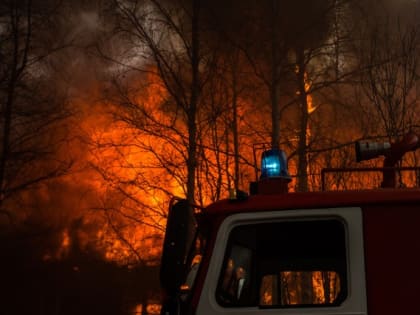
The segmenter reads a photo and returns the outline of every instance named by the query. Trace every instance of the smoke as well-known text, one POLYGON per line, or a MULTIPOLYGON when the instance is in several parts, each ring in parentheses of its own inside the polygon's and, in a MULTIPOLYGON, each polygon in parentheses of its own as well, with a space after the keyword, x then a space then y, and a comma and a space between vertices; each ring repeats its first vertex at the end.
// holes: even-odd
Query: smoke
POLYGON ((354 5, 349 7, 353 9, 353 13, 357 11, 362 14, 358 18, 365 22, 367 21, 371 21, 371 23, 385 23, 386 21, 394 23, 396 28, 399 26, 403 27, 406 25, 418 25, 420 10, 420 2, 417 0, 388 0, 382 1, 369 0, 365 1, 359 1, 354 5))

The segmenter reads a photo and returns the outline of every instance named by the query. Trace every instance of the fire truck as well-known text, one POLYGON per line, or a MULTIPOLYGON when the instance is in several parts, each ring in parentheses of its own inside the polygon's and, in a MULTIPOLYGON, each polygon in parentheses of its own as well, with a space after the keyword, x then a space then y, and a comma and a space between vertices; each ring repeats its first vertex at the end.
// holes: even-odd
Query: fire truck
POLYGON ((362 141, 356 142, 356 155, 358 161, 384 156, 382 186, 374 189, 362 190, 303 192, 288 192, 289 176, 285 152, 276 148, 262 153, 259 179, 250 185, 249 194, 239 192, 231 198, 213 203, 199 211, 183 199, 175 200, 170 207, 163 248, 160 275, 163 292, 162 315, 194 314, 199 315, 283 315, 325 314, 332 315, 373 315, 420 314, 420 307, 416 299, 420 297, 420 188, 397 188, 398 165, 405 153, 416 150, 420 145, 419 136, 408 134, 396 143, 381 143, 362 141))

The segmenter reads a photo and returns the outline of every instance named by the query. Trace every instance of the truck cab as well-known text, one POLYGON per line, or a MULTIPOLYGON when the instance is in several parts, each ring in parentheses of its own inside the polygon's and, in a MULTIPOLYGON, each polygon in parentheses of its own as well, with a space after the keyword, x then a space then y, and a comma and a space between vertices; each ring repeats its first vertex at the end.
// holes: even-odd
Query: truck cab
MULTIPOLYGON (((420 291, 420 224, 420 192, 418 188, 402 189, 394 187, 382 187, 370 190, 302 192, 291 193, 287 192, 288 175, 285 160, 280 156, 275 164, 267 157, 278 156, 271 150, 262 160, 262 172, 268 172, 252 185, 250 195, 238 195, 234 198, 219 201, 197 211, 184 200, 177 201, 170 209, 162 257, 161 282, 165 295, 161 314, 233 315, 310 314, 348 315, 377 314, 414 314, 420 312, 416 297, 420 291), (274 165, 277 170, 269 169, 274 165)), ((403 144, 397 143, 380 149, 379 153, 389 154, 384 158, 390 160, 390 156, 418 148, 417 144, 402 150, 403 144)), ((384 180, 390 181, 390 166, 384 166, 384 180)))

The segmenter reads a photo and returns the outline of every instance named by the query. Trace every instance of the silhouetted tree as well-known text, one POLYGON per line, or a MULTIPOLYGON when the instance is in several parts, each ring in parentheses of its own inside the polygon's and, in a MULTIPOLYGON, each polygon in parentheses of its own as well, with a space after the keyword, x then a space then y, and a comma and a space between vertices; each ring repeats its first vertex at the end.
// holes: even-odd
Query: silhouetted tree
POLYGON ((3 1, 0 5, 0 102, 1 109, 0 116, 0 213, 13 217, 13 205, 19 202, 21 193, 43 182, 64 174, 69 168, 70 162, 59 158, 56 153, 65 136, 65 129, 62 121, 69 116, 64 96, 51 86, 52 75, 48 68, 48 57, 63 46, 59 41, 50 43, 46 31, 52 26, 54 7, 44 7, 39 2, 28 1, 3 1))

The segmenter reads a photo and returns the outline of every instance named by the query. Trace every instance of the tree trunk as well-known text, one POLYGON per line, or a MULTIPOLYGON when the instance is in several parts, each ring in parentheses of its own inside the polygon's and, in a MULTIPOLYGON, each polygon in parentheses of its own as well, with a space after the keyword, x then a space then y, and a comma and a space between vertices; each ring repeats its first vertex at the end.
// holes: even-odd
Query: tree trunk
POLYGON ((232 61, 232 107, 232 131, 233 135, 234 155, 234 188, 237 192, 239 189, 239 151, 238 118, 238 105, 237 98, 238 100, 237 83, 237 64, 234 59, 232 61))
POLYGON ((272 148, 278 148, 280 143, 280 120, 279 93, 278 87, 279 81, 279 70, 280 66, 279 47, 278 41, 279 43, 278 33, 276 25, 276 21, 278 17, 279 7, 278 1, 274 0, 272 2, 272 19, 271 23, 272 29, 272 39, 271 43, 272 55, 272 75, 270 89, 270 97, 272 112, 272 140, 271 144, 272 148))
POLYGON ((299 96, 300 114, 300 124, 298 142, 298 147, 297 151, 298 155, 298 165, 297 174, 298 172, 297 190, 303 192, 308 190, 308 174, 307 167, 308 169, 307 150, 307 131, 309 114, 308 111, 307 92, 305 86, 305 71, 304 48, 297 48, 296 51, 297 63, 298 69, 296 74, 297 76, 297 80, 299 96))
POLYGON ((22 17, 18 11, 17 4, 13 3, 10 8, 10 23, 12 31, 12 57, 11 64, 9 64, 10 70, 7 86, 7 92, 6 101, 1 109, 3 114, 2 121, 3 124, 2 137, 3 142, 1 147, 0 158, 0 207, 5 197, 6 189, 6 170, 10 152, 10 139, 12 124, 12 111, 14 104, 16 87, 23 70, 26 68, 28 54, 31 37, 31 4, 30 0, 27 4, 27 8, 25 20, 21 22, 22 17), (26 33, 21 34, 20 25, 26 22, 26 33), (23 47, 21 47, 20 42, 24 37, 23 47))
POLYGON ((196 120, 199 96, 200 92, 199 71, 199 22, 200 0, 193 0, 192 27, 192 36, 191 41, 192 45, 191 54, 191 65, 192 77, 191 88, 190 103, 188 107, 187 119, 188 131, 188 147, 187 170, 187 199, 190 203, 194 203, 195 199, 195 186, 197 163, 197 124, 196 120))

